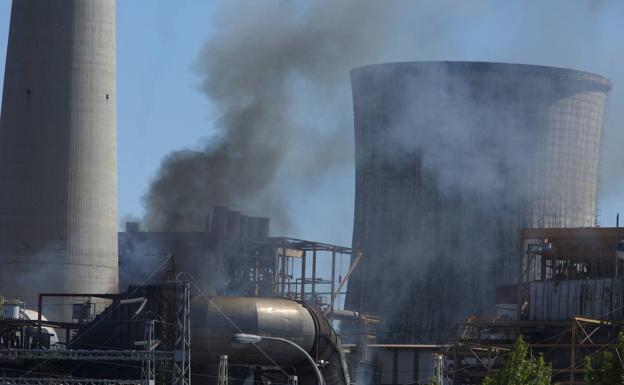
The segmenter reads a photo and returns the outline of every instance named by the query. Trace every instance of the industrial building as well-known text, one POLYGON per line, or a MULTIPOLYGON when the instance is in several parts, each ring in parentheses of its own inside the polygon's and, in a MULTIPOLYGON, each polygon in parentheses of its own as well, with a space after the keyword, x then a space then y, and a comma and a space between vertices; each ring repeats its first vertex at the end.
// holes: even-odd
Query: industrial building
POLYGON ((125 286, 156 282, 162 278, 153 274, 153 268, 174 255, 176 270, 190 274, 203 291, 212 295, 268 297, 275 296, 302 301, 319 309, 335 309, 338 303, 343 303, 346 293, 346 282, 357 264, 351 265, 352 250, 347 247, 285 237, 269 237, 270 218, 248 216, 222 206, 213 207, 207 219, 207 226, 205 231, 141 231, 138 223, 127 223, 125 232, 119 232, 120 282, 125 286), (321 266, 325 267, 321 273, 321 266))
POLYGON ((517 284, 519 229, 536 227, 595 227, 598 184, 598 166, 606 97, 611 87, 609 80, 595 74, 559 68, 517 64, 466 62, 410 62, 372 65, 354 69, 351 74, 355 120, 356 186, 353 248, 368 256, 354 275, 348 288, 347 307, 385 316, 381 327, 386 333, 386 342, 445 342, 454 326, 471 315, 495 316, 496 285, 517 284))
POLYGON ((454 379, 453 383, 470 384, 479 384, 485 375, 499 369, 504 362, 505 353, 509 351, 517 337, 522 336, 529 344, 533 352, 543 354, 546 361, 553 366, 553 381, 560 384, 584 384, 584 357, 612 348, 623 325, 624 300, 622 267, 624 263, 624 228, 528 228, 521 231, 522 252, 519 257, 520 272, 519 283, 512 290, 505 288, 501 291, 512 293, 503 303, 496 303, 502 311, 497 318, 472 317, 457 325, 454 342, 443 349, 448 359, 448 373, 454 379))
MULTIPOLYGON (((224 253, 224 261, 241 264, 239 269, 219 272, 226 278, 219 290, 228 290, 228 296, 209 296, 201 287, 203 279, 175 269, 185 264, 184 258, 177 258, 170 253, 153 265, 150 273, 143 277, 143 284, 131 286, 123 293, 40 293, 36 311, 24 310, 22 302, 2 301, 3 315, 0 319, 0 366, 3 370, 0 380, 9 383, 66 383, 70 377, 75 384, 191 384, 214 384, 231 379, 253 378, 257 382, 314 383, 317 378, 305 356, 284 342, 295 343, 318 362, 325 384, 346 385, 350 383, 346 352, 332 324, 333 320, 362 325, 367 321, 356 312, 345 312, 335 307, 335 301, 345 295, 344 286, 352 269, 342 279, 336 263, 343 253, 345 262, 350 259, 349 249, 319 243, 283 238, 274 238, 254 250, 272 250, 271 259, 264 253, 224 253), (46 305, 70 298, 71 323, 41 318, 46 305), (232 345, 232 338, 243 331, 264 338, 261 342, 248 347, 232 345), (336 267, 332 269, 334 280, 317 271, 319 265, 327 265, 333 261, 336 267), (97 311, 93 299, 104 299, 110 302, 104 311, 97 311), (236 274, 247 270, 244 279, 236 274), (234 296, 236 289, 246 296, 234 296), (60 339, 55 330, 63 331, 60 339)), ((218 245, 226 239, 223 234, 212 234, 218 245)), ((204 263, 212 265, 212 260, 206 259, 204 263)))
POLYGON ((552 229, 522 229, 523 253, 521 257, 522 269, 519 283, 520 287, 518 315, 520 319, 541 320, 568 320, 576 316, 609 320, 624 320, 624 293, 622 284, 624 275, 624 255, 623 251, 624 229, 618 228, 554 228, 552 229))
POLYGON ((0 123, 0 288, 2 295, 22 298, 30 305, 35 305, 38 292, 116 292, 118 288, 117 229, 116 119, 115 0, 78 1, 74 0, 45 1, 21 0, 12 4, 0 123))

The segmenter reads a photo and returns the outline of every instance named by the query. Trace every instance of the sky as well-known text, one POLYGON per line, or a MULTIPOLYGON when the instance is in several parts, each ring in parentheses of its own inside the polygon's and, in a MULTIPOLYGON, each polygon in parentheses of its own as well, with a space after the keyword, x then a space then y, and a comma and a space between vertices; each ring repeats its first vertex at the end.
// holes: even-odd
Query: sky
MULTIPOLYGON (((117 0, 117 52, 118 207, 119 216, 122 221, 129 216, 141 217, 143 213, 142 199, 164 156, 174 150, 199 146, 214 134, 214 113, 210 102, 202 90, 201 77, 197 69, 202 47, 214 31, 216 18, 224 15, 217 12, 218 2, 201 0, 117 0)), ((539 1, 496 2, 484 0, 455 7, 452 1, 440 1, 449 7, 444 12, 432 11, 434 2, 413 2, 424 6, 410 8, 405 12, 421 12, 413 15, 414 25, 407 23, 406 34, 397 37, 395 44, 405 44, 405 51, 400 55, 379 56, 393 60, 458 60, 507 61, 560 66, 596 72, 614 79, 614 87, 608 109, 603 156, 599 225, 614 226, 616 212, 624 212, 624 177, 618 173, 622 168, 624 138, 619 120, 624 100, 618 81, 624 77, 621 69, 624 49, 623 45, 622 8, 613 2, 601 1, 578 1, 579 6, 566 9, 539 5, 539 1), (417 24, 425 15, 433 20, 430 28, 423 28, 417 24), (428 40, 430 44, 411 45, 428 40), (577 21, 582 19, 584 24, 580 27, 577 21)), ((290 236, 349 245, 351 240, 353 185, 353 171, 331 170, 314 188, 293 186, 294 195, 289 207, 304 201, 297 215, 299 224, 290 236), (332 217, 343 218, 336 222, 332 217)), ((0 62, 4 63, 10 14, 10 0, 0 0, 0 62)), ((568 2, 554 1, 548 4, 568 5, 568 2)), ((348 74, 345 70, 343 82, 348 85, 348 74)))

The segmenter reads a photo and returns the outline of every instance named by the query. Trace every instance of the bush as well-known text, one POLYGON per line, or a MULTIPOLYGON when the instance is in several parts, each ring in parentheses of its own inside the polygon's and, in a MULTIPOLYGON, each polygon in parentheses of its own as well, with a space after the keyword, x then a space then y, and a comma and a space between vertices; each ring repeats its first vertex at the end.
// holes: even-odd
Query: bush
POLYGON ((624 352, 624 335, 621 331, 618 336, 618 341, 615 353, 610 351, 605 352, 592 356, 585 357, 585 369, 587 369, 586 380, 592 385, 624 385, 624 369, 622 364, 620 358, 624 352))

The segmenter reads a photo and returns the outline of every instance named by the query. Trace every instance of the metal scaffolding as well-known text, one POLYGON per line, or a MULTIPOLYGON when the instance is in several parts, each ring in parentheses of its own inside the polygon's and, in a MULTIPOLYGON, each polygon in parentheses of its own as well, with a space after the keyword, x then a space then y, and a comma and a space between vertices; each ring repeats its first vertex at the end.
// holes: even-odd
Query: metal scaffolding
POLYGON ((615 348, 616 339, 622 323, 618 323, 581 317, 573 317, 570 321, 511 321, 489 320, 470 320, 459 327, 455 344, 446 351, 448 361, 447 367, 454 383, 475 385, 480 383, 486 375, 494 373, 504 365, 506 356, 511 350, 517 338, 522 337, 527 343, 533 355, 543 354, 544 360, 553 366, 553 382, 563 385, 585 385, 584 376, 586 371, 583 366, 584 358, 600 352, 615 348))
MULTIPOLYGON (((149 320, 146 322, 145 333, 145 340, 144 338, 145 350, 148 352, 153 352, 157 345, 154 337, 155 331, 155 324, 154 320, 149 320)), ((155 363, 153 359, 148 358, 143 361, 142 366, 142 377, 148 385, 152 385, 155 384, 155 363)))
POLYGON ((270 238, 274 252, 274 264, 273 291, 275 295, 296 300, 302 300, 324 310, 325 314, 332 314, 339 297, 344 297, 347 293, 342 291, 350 276, 362 257, 360 252, 353 258, 354 253, 351 248, 299 239, 283 238, 270 238), (318 272, 318 265, 323 262, 331 264, 331 277, 322 278, 318 272), (344 256, 350 263, 346 271, 342 271, 338 259, 344 256))
POLYGON ((128 292, 116 295, 88 294, 41 294, 39 305, 41 309, 43 298, 52 296, 73 297, 108 296, 113 303, 90 322, 68 323, 57 323, 49 321, 21 320, 0 321, 0 335, 19 332, 18 327, 28 327, 34 330, 35 341, 41 340, 42 324, 78 330, 75 336, 69 337, 66 346, 74 346, 76 349, 34 348, 0 348, 0 362, 6 363, 7 371, 1 383, 14 384, 140 384, 149 385, 162 384, 191 385, 190 318, 190 291, 188 282, 174 280, 162 285, 132 287, 128 292), (117 366, 120 370, 114 372, 118 379, 104 378, 92 379, 104 363, 117 366), (26 371, 22 378, 12 377, 16 373, 26 371), (36 378, 28 373, 35 373, 41 376, 36 378), (68 369, 58 371, 61 366, 68 369))
POLYGON ((188 282, 177 283, 180 287, 177 314, 175 348, 174 360, 173 381, 173 385, 191 385, 191 350, 190 346, 191 342, 190 311, 190 290, 188 282))
POLYGON ((520 262, 520 270, 517 314, 519 319, 534 320, 565 320, 575 316, 583 316, 592 318, 621 319, 624 315, 624 278, 621 274, 624 269, 624 259, 617 257, 617 249, 619 242, 624 236, 624 229, 616 228, 540 228, 540 229, 522 229, 522 246, 520 262))

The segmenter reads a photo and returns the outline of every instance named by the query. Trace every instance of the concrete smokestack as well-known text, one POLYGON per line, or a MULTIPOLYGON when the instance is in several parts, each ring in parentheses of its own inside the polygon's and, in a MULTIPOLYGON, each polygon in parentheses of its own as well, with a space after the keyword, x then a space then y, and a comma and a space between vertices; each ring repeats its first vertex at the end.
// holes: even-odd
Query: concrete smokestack
POLYGON ((118 290, 118 269, 116 219, 116 113, 115 0, 20 0, 13 2, 6 64, 0 126, 0 294, 22 297, 31 305, 36 304, 36 294, 41 291, 86 292, 113 292, 118 290))

